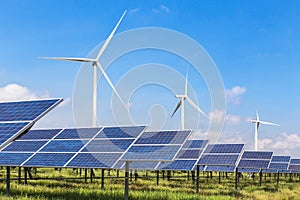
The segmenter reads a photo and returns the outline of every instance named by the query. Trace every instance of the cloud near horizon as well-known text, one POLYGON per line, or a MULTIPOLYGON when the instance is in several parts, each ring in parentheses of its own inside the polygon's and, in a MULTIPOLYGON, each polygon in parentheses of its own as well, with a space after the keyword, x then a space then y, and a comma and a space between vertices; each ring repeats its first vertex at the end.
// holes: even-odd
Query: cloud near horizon
POLYGON ((295 149, 300 147, 300 137, 299 135, 294 133, 290 134, 283 132, 273 140, 274 139, 266 138, 258 140, 258 147, 261 149, 273 149, 284 150, 295 149))
POLYGON ((240 100, 242 95, 246 92, 246 88, 244 87, 239 86, 235 86, 230 89, 228 89, 224 92, 226 93, 226 98, 227 102, 231 103, 235 105, 236 105, 240 104, 240 100))

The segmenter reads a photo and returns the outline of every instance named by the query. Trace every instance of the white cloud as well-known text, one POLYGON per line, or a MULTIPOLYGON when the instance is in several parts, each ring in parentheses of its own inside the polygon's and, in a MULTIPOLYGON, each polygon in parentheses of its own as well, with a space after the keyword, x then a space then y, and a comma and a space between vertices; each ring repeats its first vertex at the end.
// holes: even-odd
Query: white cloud
POLYGON ((227 101, 233 104, 240 104, 240 99, 242 95, 246 92, 246 88, 245 87, 235 86, 233 88, 229 89, 226 90, 226 97, 227 101))
POLYGON ((265 139, 258 140, 258 145, 260 149, 272 149, 289 150, 295 149, 300 147, 300 137, 299 135, 294 133, 292 134, 288 134, 284 132, 277 137, 273 140, 268 138, 263 138, 265 139))
POLYGON ((230 124, 231 125, 236 125, 240 123, 241 121, 241 117, 237 115, 229 115, 231 114, 225 116, 227 117, 224 119, 226 119, 226 123, 230 124))
POLYGON ((165 12, 166 13, 170 13, 171 11, 168 7, 162 4, 163 5, 159 5, 161 6, 157 9, 158 8, 154 8, 151 10, 155 13, 165 12))
POLYGON ((9 84, 3 87, 0 87, 0 101, 7 101, 24 100, 28 100, 35 99, 44 98, 48 96, 47 94, 40 96, 38 95, 34 92, 30 90, 27 87, 14 83, 13 84, 9 84))
POLYGON ((221 110, 215 110, 213 111, 208 114, 210 120, 213 121, 220 123, 224 119, 225 115, 225 111, 221 110))

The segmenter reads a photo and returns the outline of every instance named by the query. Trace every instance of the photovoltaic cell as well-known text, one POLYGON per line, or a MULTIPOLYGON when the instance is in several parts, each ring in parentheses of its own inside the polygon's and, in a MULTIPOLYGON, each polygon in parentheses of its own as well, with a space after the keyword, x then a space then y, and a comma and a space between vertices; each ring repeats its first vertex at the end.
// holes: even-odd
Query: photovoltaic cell
POLYGON ((273 152, 269 152, 257 151, 245 151, 242 156, 242 159, 271 159, 273 152))
POLYGON ((290 164, 300 164, 300 159, 291 159, 290 164))
POLYGON ((63 129, 50 129, 48 130, 31 130, 29 131, 25 134, 20 137, 19 140, 41 140, 43 139, 48 140, 52 138, 63 129))
POLYGON ((285 163, 289 163, 290 161, 291 156, 273 156, 271 162, 280 162, 283 163, 281 162, 285 163))
POLYGON ((227 154, 221 155, 215 155, 205 154, 204 156, 203 154, 198 162, 198 165, 235 165, 236 162, 239 156, 238 154, 232 155, 225 155, 227 154))
POLYGON ((43 146, 47 141, 14 141, 2 150, 2 151, 7 152, 5 151, 15 152, 13 151, 30 152, 35 152, 43 146))
POLYGON ((288 169, 288 165, 290 164, 286 163, 273 163, 271 162, 269 166, 269 169, 283 170, 287 170, 288 169))
POLYGON ((3 166, 19 166, 27 159, 33 154, 31 153, 11 153, 1 152, 0 155, 0 165, 3 166))
POLYGON ((270 161, 271 160, 240 160, 238 167, 239 168, 246 168, 263 169, 267 169, 269 165, 270 161))
POLYGON ((201 149, 205 148, 208 142, 208 140, 187 140, 184 144, 182 148, 197 149, 201 149))
POLYGON ((118 160, 122 154, 120 153, 78 153, 75 158, 71 160, 71 162, 66 166, 69 167, 75 167, 94 168, 112 168, 112 167, 118 160))
POLYGON ((82 151, 85 152, 123 152, 133 143, 134 139, 114 139, 110 140, 94 140, 89 143, 82 151))
POLYGON ((247 173, 259 173, 260 171, 260 169, 254 168, 238 168, 238 172, 247 173))
POLYGON ((78 152, 88 140, 52 140, 44 147, 39 151, 41 152, 78 152))
POLYGON ((48 110, 63 100, 61 99, 49 99, 45 100, 38 100, 28 101, 8 102, 4 102, 0 103, 0 121, 35 121, 43 115, 48 110))
POLYGON ((140 135, 140 134, 145 128, 145 126, 134 126, 130 127, 107 127, 102 130, 100 134, 98 134, 96 138, 131 138, 135 138, 140 135))
POLYGON ((92 138, 102 129, 100 128, 78 128, 76 129, 64 129, 59 135, 54 138, 56 139, 83 139, 92 138))
MULTIPOLYGON (((131 162, 130 165, 130 169, 141 170, 155 170, 159 163, 160 162, 131 162)), ((121 166, 123 170, 125 167, 125 162, 124 163, 123 161, 121 166)), ((116 166, 113 168, 116 168, 117 164, 116 166)))
POLYGON ((135 161, 162 161, 167 160, 165 161, 172 160, 174 158, 181 146, 179 145, 170 145, 166 146, 160 145, 158 146, 131 146, 131 147, 122 158, 122 160, 135 161))
POLYGON ((244 144, 211 144, 207 146, 204 152, 205 153, 240 153, 242 150, 244 146, 244 144))
POLYGON ((200 156, 202 152, 201 148, 200 150, 196 149, 197 150, 191 149, 193 150, 189 149, 182 149, 176 157, 176 159, 195 159, 197 160, 200 156))
POLYGON ((205 169, 205 171, 221 172, 235 172, 235 168, 237 167, 233 166, 207 166, 205 169))
POLYGON ((134 143, 137 144, 180 144, 184 143, 184 142, 189 135, 190 133, 190 131, 160 131, 158 132, 144 132, 140 138, 134 143))
POLYGON ((23 166, 28 167, 62 167, 76 154, 72 153, 37 153, 24 164, 23 166))

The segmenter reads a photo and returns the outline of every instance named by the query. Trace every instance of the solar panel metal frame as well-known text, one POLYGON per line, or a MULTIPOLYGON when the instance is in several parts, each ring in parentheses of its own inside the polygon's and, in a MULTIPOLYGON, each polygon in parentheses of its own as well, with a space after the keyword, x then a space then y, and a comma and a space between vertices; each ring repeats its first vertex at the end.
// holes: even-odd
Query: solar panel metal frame
POLYGON ((290 161, 288 168, 288 170, 292 173, 300 173, 300 158, 291 158, 290 161))
POLYGON ((275 173, 279 172, 284 173, 288 173, 289 171, 288 169, 291 158, 291 156, 281 155, 273 155, 268 169, 263 169, 263 172, 266 173, 275 173), (272 167, 272 165, 283 165, 283 164, 288 166, 286 168, 276 167, 272 167), (277 159, 277 158, 281 158, 282 159, 277 159))
POLYGON ((273 156, 273 152, 267 151, 260 151, 246 150, 248 151, 244 151, 239 162, 237 166, 239 172, 258 173, 256 172, 258 171, 268 169, 269 166, 271 162, 273 156), (241 167, 239 166, 242 161, 257 161, 267 161, 269 162, 267 167, 265 168, 258 168, 254 166, 245 166, 241 167), (269 159, 265 158, 261 159, 262 158, 243 158, 244 153, 249 153, 247 152, 254 153, 270 153, 271 155, 269 159))

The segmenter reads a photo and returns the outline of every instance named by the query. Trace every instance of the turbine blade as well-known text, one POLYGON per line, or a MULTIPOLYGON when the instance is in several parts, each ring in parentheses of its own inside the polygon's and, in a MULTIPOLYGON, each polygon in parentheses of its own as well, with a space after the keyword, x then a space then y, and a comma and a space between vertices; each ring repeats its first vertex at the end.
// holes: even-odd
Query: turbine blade
POLYGON ((175 116, 174 115, 177 111, 181 105, 182 103, 182 101, 180 100, 172 114, 171 117, 175 116))
POLYGON ((100 58, 104 52, 112 38, 120 23, 125 15, 127 11, 128 10, 125 10, 118 22, 117 25, 116 25, 111 33, 104 43, 100 50, 99 51, 98 55, 97 55, 96 59, 98 62, 100 58))
POLYGON ((279 125, 279 124, 269 122, 261 121, 260 122, 261 124, 270 125, 280 126, 279 125))
POLYGON ((193 107, 199 112, 207 118, 209 117, 204 113, 205 112, 201 110, 197 105, 198 104, 196 104, 187 96, 186 95, 186 99, 192 107, 193 107))
POLYGON ((257 116, 256 120, 259 121, 259 117, 257 109, 256 112, 256 118, 257 116))
POLYGON ((114 92, 118 97, 125 108, 128 109, 126 105, 121 97, 112 83, 105 71, 102 67, 99 62, 95 62, 98 67, 108 83, 113 90, 114 92))
POLYGON ((94 59, 86 58, 78 58, 62 57, 37 57, 41 59, 56 60, 66 61, 81 62, 92 62, 96 61, 94 59))

